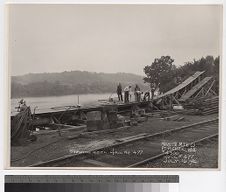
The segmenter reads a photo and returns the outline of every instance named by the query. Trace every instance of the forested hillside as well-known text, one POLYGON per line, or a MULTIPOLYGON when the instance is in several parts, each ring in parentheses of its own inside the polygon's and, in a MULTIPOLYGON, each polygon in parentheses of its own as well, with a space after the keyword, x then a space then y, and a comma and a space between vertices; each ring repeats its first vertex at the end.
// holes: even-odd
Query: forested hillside
POLYGON ((106 74, 108 73, 95 73, 80 71, 69 71, 71 72, 53 73, 28 74, 21 76, 13 76, 11 84, 11 94, 12 98, 21 97, 46 96, 54 96, 75 94, 98 93, 104 93, 115 92, 117 84, 121 82, 123 87, 129 84, 133 86, 137 84, 142 88, 140 89, 146 90, 148 86, 143 83, 143 78, 142 76, 126 73, 106 74))
POLYGON ((47 96, 55 96, 75 94, 102 93, 112 93, 116 91, 116 85, 120 82, 124 88, 127 85, 132 85, 133 88, 137 84, 140 86, 142 91, 146 90, 150 87, 150 83, 156 85, 155 89, 159 88, 160 92, 165 92, 176 86, 191 75, 198 71, 205 71, 205 76, 213 76, 215 80, 215 89, 218 93, 219 85, 219 69, 220 57, 207 56, 200 59, 187 62, 184 65, 178 66, 173 65, 174 60, 169 56, 163 56, 160 58, 156 58, 152 64, 144 67, 144 72, 147 77, 126 73, 118 73, 114 74, 100 73, 95 73, 83 71, 74 71, 58 73, 46 73, 28 74, 21 76, 13 76, 11 83, 11 98, 22 97, 47 96))

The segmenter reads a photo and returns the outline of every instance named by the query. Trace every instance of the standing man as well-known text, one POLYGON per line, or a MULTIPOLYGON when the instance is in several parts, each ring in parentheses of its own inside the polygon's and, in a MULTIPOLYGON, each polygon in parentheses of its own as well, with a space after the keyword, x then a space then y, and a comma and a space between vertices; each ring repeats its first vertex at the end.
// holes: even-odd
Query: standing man
POLYGON ((135 99, 135 101, 140 102, 140 98, 141 94, 139 86, 136 84, 134 91, 135 99))
POLYGON ((123 101, 122 91, 122 87, 120 82, 117 87, 117 93, 119 101, 123 101))
POLYGON ((21 112, 26 110, 27 108, 26 101, 23 99, 22 99, 19 101, 19 105, 18 110, 21 112))
POLYGON ((133 87, 129 86, 129 100, 131 103, 132 99, 132 88, 133 87))
POLYGON ((143 101, 150 101, 150 94, 149 90, 144 93, 143 101))
POLYGON ((125 100, 124 98, 125 103, 129 102, 129 95, 131 87, 132 86, 128 86, 124 88, 124 94, 125 100))

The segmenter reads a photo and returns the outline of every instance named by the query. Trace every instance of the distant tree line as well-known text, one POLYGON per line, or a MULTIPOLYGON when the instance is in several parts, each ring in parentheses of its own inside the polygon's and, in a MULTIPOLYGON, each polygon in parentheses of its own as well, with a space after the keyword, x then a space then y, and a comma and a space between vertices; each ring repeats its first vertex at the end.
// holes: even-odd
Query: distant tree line
POLYGON ((28 74, 23 76, 18 76, 12 77, 11 88, 11 98, 26 97, 55 96, 75 94, 102 93, 111 93, 116 92, 116 87, 119 82, 121 82, 122 86, 132 85, 133 86, 137 83, 143 92, 149 88, 158 89, 161 92, 165 92, 176 86, 197 71, 205 71, 206 76, 213 76, 216 82, 215 87, 215 91, 218 92, 219 86, 219 69, 220 57, 207 56, 200 59, 187 62, 182 66, 177 67, 173 64, 174 60, 169 56, 164 56, 155 59, 152 64, 144 67, 144 72, 146 76, 144 77, 132 74, 124 73, 111 74, 99 73, 95 73, 76 71, 57 73, 28 74), (143 77, 144 82, 149 84, 143 84, 142 79, 143 77))
POLYGON ((142 88, 140 89, 146 90, 148 87, 142 80, 143 77, 138 75, 127 73, 99 73, 83 71, 67 71, 59 73, 32 73, 20 76, 12 76, 11 81, 11 98, 28 97, 53 96, 69 95, 74 94, 104 93, 111 93, 116 92, 116 88, 119 82, 121 83, 123 87, 129 85, 133 85, 137 84, 142 88))
MULTIPOLYGON (((52 82, 44 81, 40 81, 42 82, 37 82, 26 84, 25 85, 20 83, 14 82, 12 82, 11 87, 11 97, 13 98, 26 97, 31 97, 52 96, 58 96, 76 94, 80 94, 99 93, 116 93, 116 89, 117 85, 116 83, 106 82, 95 82, 88 84, 82 83, 82 82, 77 84, 71 85, 63 84, 59 81, 52 82)), ((144 85, 140 84, 139 84, 141 88, 146 89, 144 85)), ((122 84, 124 88, 127 84, 126 83, 122 83, 122 84)))
POLYGON ((187 62, 182 66, 177 67, 173 64, 174 60, 169 56, 163 56, 160 58, 156 58, 152 64, 144 67, 144 72, 146 76, 145 78, 144 76, 144 81, 145 83, 149 83, 151 88, 156 89, 154 90, 159 89, 160 93, 163 93, 173 88, 193 74, 197 71, 205 71, 205 75, 208 76, 212 76, 215 80, 215 91, 218 92, 219 90, 219 68, 220 58, 219 56, 215 58, 213 56, 209 56, 203 57, 202 58, 198 60, 194 60, 190 62, 187 62))
POLYGON ((58 81, 54 82, 42 81, 44 82, 40 82, 30 83, 25 85, 14 82, 12 83, 11 92, 12 97, 23 97, 30 96, 28 97, 41 96, 57 96, 75 94, 97 93, 101 93, 110 92, 114 90, 114 84, 109 84, 99 83, 95 82, 91 84, 82 84, 70 85, 62 84, 58 81))

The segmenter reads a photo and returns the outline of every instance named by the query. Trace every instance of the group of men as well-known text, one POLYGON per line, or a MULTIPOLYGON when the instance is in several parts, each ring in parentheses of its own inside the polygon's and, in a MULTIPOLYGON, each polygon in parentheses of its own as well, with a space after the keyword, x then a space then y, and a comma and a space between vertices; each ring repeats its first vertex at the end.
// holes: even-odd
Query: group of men
MULTIPOLYGON (((124 93, 124 102, 126 103, 132 100, 132 86, 130 85, 126 86, 123 90, 121 83, 119 83, 117 87, 117 91, 118 99, 119 101, 123 101, 123 91, 124 93)), ((134 90, 135 101, 139 102, 141 101, 141 97, 143 93, 144 92, 141 92, 140 88, 136 83, 134 90)), ((147 92, 145 92, 144 95, 143 100, 150 100, 150 95, 149 91, 147 92)))

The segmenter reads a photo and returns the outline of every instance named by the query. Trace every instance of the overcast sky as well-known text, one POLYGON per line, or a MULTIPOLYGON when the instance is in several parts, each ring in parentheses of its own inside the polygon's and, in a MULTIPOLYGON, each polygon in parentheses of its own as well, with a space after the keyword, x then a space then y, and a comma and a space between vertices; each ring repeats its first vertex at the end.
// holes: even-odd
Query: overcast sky
POLYGON ((176 65, 182 65, 186 62, 201 58, 203 56, 211 55, 216 56, 221 55, 220 47, 222 7, 216 5, 212 6, 154 5, 10 5, 9 10, 9 63, 11 66, 12 75, 20 75, 28 73, 53 72, 58 72, 76 70, 113 73, 118 72, 127 72, 143 75, 143 67, 152 63, 154 59, 163 55, 170 55, 174 60, 176 65))

